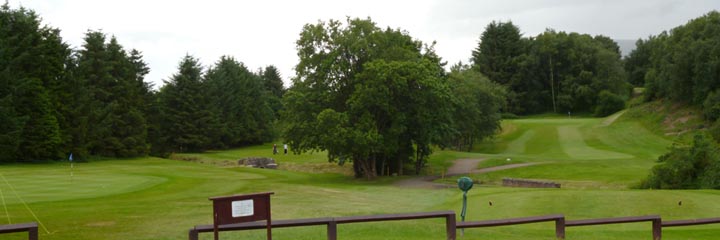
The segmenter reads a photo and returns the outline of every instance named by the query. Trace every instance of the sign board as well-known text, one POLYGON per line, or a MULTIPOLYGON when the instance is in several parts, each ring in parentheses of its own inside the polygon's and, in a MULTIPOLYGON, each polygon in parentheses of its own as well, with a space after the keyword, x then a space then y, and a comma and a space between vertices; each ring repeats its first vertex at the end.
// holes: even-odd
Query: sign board
POLYGON ((231 203, 232 213, 232 217, 234 218, 251 216, 254 215, 253 200, 242 200, 240 201, 232 201, 231 203))
POLYGON ((253 194, 216 197, 209 198, 213 203, 213 223, 215 230, 215 240, 218 240, 218 226, 221 225, 256 221, 267 220, 267 239, 272 240, 271 234, 270 197, 274 192, 266 192, 253 194))

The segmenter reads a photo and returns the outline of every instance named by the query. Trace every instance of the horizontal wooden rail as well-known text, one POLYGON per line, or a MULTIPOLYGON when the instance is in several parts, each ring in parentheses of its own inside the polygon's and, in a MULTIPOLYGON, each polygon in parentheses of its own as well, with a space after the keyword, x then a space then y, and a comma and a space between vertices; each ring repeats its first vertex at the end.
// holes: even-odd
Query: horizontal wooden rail
POLYGON ((388 221, 405 220, 419 219, 436 218, 446 218, 450 216, 455 217, 455 212, 451 211, 439 211, 437 212, 408 213, 398 214, 382 214, 378 215, 358 216, 340 217, 334 218, 336 223, 341 224, 351 223, 366 222, 388 221))
POLYGON ((617 224, 624 223, 642 222, 651 221, 659 221, 661 218, 657 215, 651 215, 647 216, 622 217, 612 218, 591 219, 579 220, 575 220, 567 221, 566 224, 567 227, 581 226, 594 225, 617 224))
POLYGON ((715 224, 720 223, 720 218, 706 218, 704 219, 698 219, 682 220, 662 221, 662 227, 670 227, 687 226, 696 225, 715 224))
POLYGON ((6 233, 27 232, 28 232, 28 239, 31 240, 38 240, 38 224, 34 222, 30 223, 15 224, 7 225, 0 225, 0 234, 6 233))
POLYGON ((560 214, 556 214, 554 215, 549 215, 529 217, 519 218, 502 219, 494 220, 477 221, 467 222, 461 222, 457 224, 456 228, 468 228, 489 227, 502 226, 524 224, 543 222, 553 221, 555 222, 556 238, 559 239, 565 239, 565 219, 564 215, 560 214))
MULTIPOLYGON (((455 227, 456 219, 455 212, 451 211, 441 211, 439 212, 410 213, 400 214, 389 214, 377 215, 330 218, 297 219, 287 220, 275 220, 271 222, 271 228, 293 227, 306 226, 323 225, 327 225, 327 238, 330 240, 337 240, 337 224, 342 224, 366 222, 391 221, 436 218, 446 218, 446 234, 448 240, 456 240, 455 227)), ((218 228, 219 231, 249 230, 252 229, 265 229, 267 223, 264 221, 244 223, 221 225, 218 228)), ((188 240, 199 240, 199 232, 214 232, 213 225, 198 225, 188 231, 188 240)))
POLYGON ((469 222, 461 222, 457 224, 457 228, 465 228, 488 227, 524 224, 541 222, 554 221, 564 219, 564 215, 560 214, 555 215, 550 215, 530 217, 518 218, 503 219, 493 220, 475 221, 469 222))
MULTIPOLYGON (((361 216, 341 217, 335 218, 336 223, 339 224, 366 222, 388 221, 407 220, 419 219, 436 218, 446 218, 446 238, 449 240, 456 240, 456 216, 454 211, 439 211, 437 212, 410 213, 398 214, 387 214, 377 215, 361 216)), ((336 238, 330 238, 330 240, 336 240, 336 238)))
POLYGON ((662 234, 661 217, 658 215, 650 215, 646 216, 622 217, 612 218, 592 219, 578 220, 568 221, 565 223, 566 227, 586 226, 591 225, 595 225, 616 224, 625 223, 644 222, 648 221, 652 222, 652 228, 653 240, 660 240, 662 234))
MULTIPOLYGON (((279 220, 272 221, 272 228, 296 227, 303 226, 309 226, 324 225, 328 226, 328 234, 330 231, 330 226, 333 221, 333 218, 312 218, 310 219, 301 219, 279 220)), ((219 231, 253 230, 251 229, 266 229, 266 221, 260 221, 256 222, 252 222, 235 224, 219 225, 219 231)), ((211 224, 209 225, 199 225, 189 230, 189 240, 199 240, 199 232, 213 232, 215 227, 211 224)))
MULTIPOLYGON (((330 218, 294 219, 286 220, 276 220, 271 223, 273 228, 295 227, 323 225, 327 226, 327 240, 337 240, 337 225, 366 222, 372 222, 406 220, 434 218, 446 218, 446 235, 448 240, 456 240, 456 229, 504 226, 542 222, 555 221, 556 229, 556 238, 565 240, 565 228, 582 226, 616 224, 643 222, 652 222, 652 232, 654 240, 661 240, 662 227, 672 227, 720 223, 720 218, 713 218, 682 220, 662 221, 660 216, 656 215, 578 220, 567 221, 562 214, 515 218, 465 222, 457 223, 455 211, 439 211, 435 212, 372 215, 362 216, 353 216, 330 218)), ((0 233, 29 231, 31 240, 37 240, 37 223, 29 223, 28 224, 0 225, 0 233)), ((226 231, 260 229, 265 229, 267 223, 263 221, 235 224, 219 225, 219 231, 226 231)), ((213 225, 199 225, 189 230, 189 240, 198 240, 200 232, 213 232, 213 225)))

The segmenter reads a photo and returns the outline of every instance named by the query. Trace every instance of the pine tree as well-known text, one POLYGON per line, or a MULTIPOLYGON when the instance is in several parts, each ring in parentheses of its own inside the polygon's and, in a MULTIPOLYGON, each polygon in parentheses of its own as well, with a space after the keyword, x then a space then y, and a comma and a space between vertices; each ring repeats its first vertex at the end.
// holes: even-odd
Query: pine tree
POLYGON ((42 85, 42 80, 35 78, 28 78, 23 80, 18 89, 17 96, 16 106, 24 106, 17 110, 19 114, 27 117, 22 134, 21 139, 16 158, 23 160, 39 160, 56 159, 60 156, 59 148, 61 141, 57 119, 53 113, 52 106, 47 92, 42 85))
POLYGON ((261 76, 266 91, 268 91, 269 95, 267 99, 268 103, 272 109, 274 114, 274 118, 277 119, 279 118, 279 113, 282 109, 282 104, 281 100, 286 90, 283 85, 283 82, 279 72, 275 66, 270 65, 265 68, 264 71, 260 71, 259 75, 261 76))
POLYGON ((251 72, 241 63, 230 57, 223 56, 213 68, 209 69, 205 79, 208 93, 210 97, 211 105, 222 127, 220 138, 221 147, 232 147, 272 140, 271 127, 274 116, 269 104, 268 92, 264 90, 264 86, 261 77, 251 72))
POLYGON ((285 91, 282 79, 278 70, 275 66, 271 65, 265 68, 261 73, 261 74, 265 89, 269 91, 278 98, 281 98, 285 91))
POLYGON ((153 146, 156 152, 160 150, 170 152, 203 151, 209 148, 217 135, 218 124, 212 112, 209 108, 208 99, 204 93, 201 75, 203 70, 197 59, 188 55, 183 58, 179 65, 178 72, 171 77, 170 81, 166 81, 158 96, 158 102, 161 115, 155 125, 159 127, 160 137, 153 146))
POLYGON ((141 57, 136 54, 132 60, 123 49, 114 36, 107 46, 109 53, 108 64, 111 64, 111 75, 115 80, 114 85, 107 87, 111 90, 112 96, 110 104, 108 105, 109 113, 103 124, 107 126, 112 126, 113 130, 109 136, 104 139, 107 155, 121 157, 141 156, 146 155, 148 151, 147 136, 147 124, 143 113, 144 103, 142 95, 145 87, 141 82, 147 70, 142 68, 143 63, 141 57))
POLYGON ((90 97, 88 104, 90 107, 87 113, 89 130, 86 143, 90 154, 115 157, 122 157, 141 156, 147 154, 149 147, 147 141, 147 123, 145 117, 145 100, 147 92, 143 79, 148 70, 139 52, 135 51, 129 55, 113 36, 107 44, 105 33, 89 31, 86 36, 84 47, 80 52, 77 74, 86 87, 90 97))
POLYGON ((7 3, 0 8, 0 55, 0 116, 3 125, 0 134, 0 149, 3 149, 3 155, 0 160, 7 161, 26 161, 56 159, 59 157, 61 140, 59 126, 54 110, 54 104, 46 86, 62 74, 63 62, 62 56, 67 53, 67 48, 59 39, 59 31, 48 27, 41 27, 39 18, 33 11, 22 8, 16 10, 10 9, 7 3))
POLYGON ((107 104, 111 101, 111 93, 105 86, 110 85, 113 81, 110 71, 111 66, 106 62, 108 53, 105 43, 106 36, 101 32, 87 31, 85 38, 85 42, 82 49, 79 51, 78 64, 76 75, 86 88, 88 99, 84 111, 79 114, 87 117, 87 133, 81 143, 83 148, 87 149, 89 155, 99 155, 103 154, 103 140, 110 135, 111 127, 101 124, 108 114, 107 104))

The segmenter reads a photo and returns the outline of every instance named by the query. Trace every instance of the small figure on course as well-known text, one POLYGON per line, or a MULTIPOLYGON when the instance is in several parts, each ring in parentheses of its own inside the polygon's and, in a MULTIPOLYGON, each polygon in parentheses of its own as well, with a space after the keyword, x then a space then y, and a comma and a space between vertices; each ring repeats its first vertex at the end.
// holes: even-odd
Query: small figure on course
POLYGON ((273 144, 273 155, 277 154, 278 153, 277 146, 276 144, 273 144))
POLYGON ((288 145, 286 144, 284 144, 283 148, 284 146, 284 154, 286 155, 288 152, 288 145))

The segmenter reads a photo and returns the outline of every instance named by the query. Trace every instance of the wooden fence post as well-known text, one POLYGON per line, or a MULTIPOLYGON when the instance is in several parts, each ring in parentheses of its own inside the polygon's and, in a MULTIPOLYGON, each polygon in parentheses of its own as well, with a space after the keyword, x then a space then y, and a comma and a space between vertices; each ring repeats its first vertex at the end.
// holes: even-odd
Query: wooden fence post
POLYGON ((188 233, 188 239, 191 240, 198 240, 199 238, 199 233, 195 228, 191 228, 188 233))
POLYGON ((337 240, 337 225, 333 218, 333 220, 327 224, 327 239, 330 240, 337 240))
POLYGON ((561 218, 556 219, 556 238, 559 240, 564 240, 565 238, 565 218, 563 217, 561 218))
POLYGON ((37 240, 39 239, 38 232, 38 227, 36 226, 28 229, 29 240, 37 240))
POLYGON ((455 213, 453 213, 446 216, 446 235, 448 240, 455 240, 456 238, 456 217, 455 213))
POLYGON ((655 218, 652 222, 653 234, 653 240, 661 240, 662 236, 662 222, 660 218, 656 219, 655 218))

